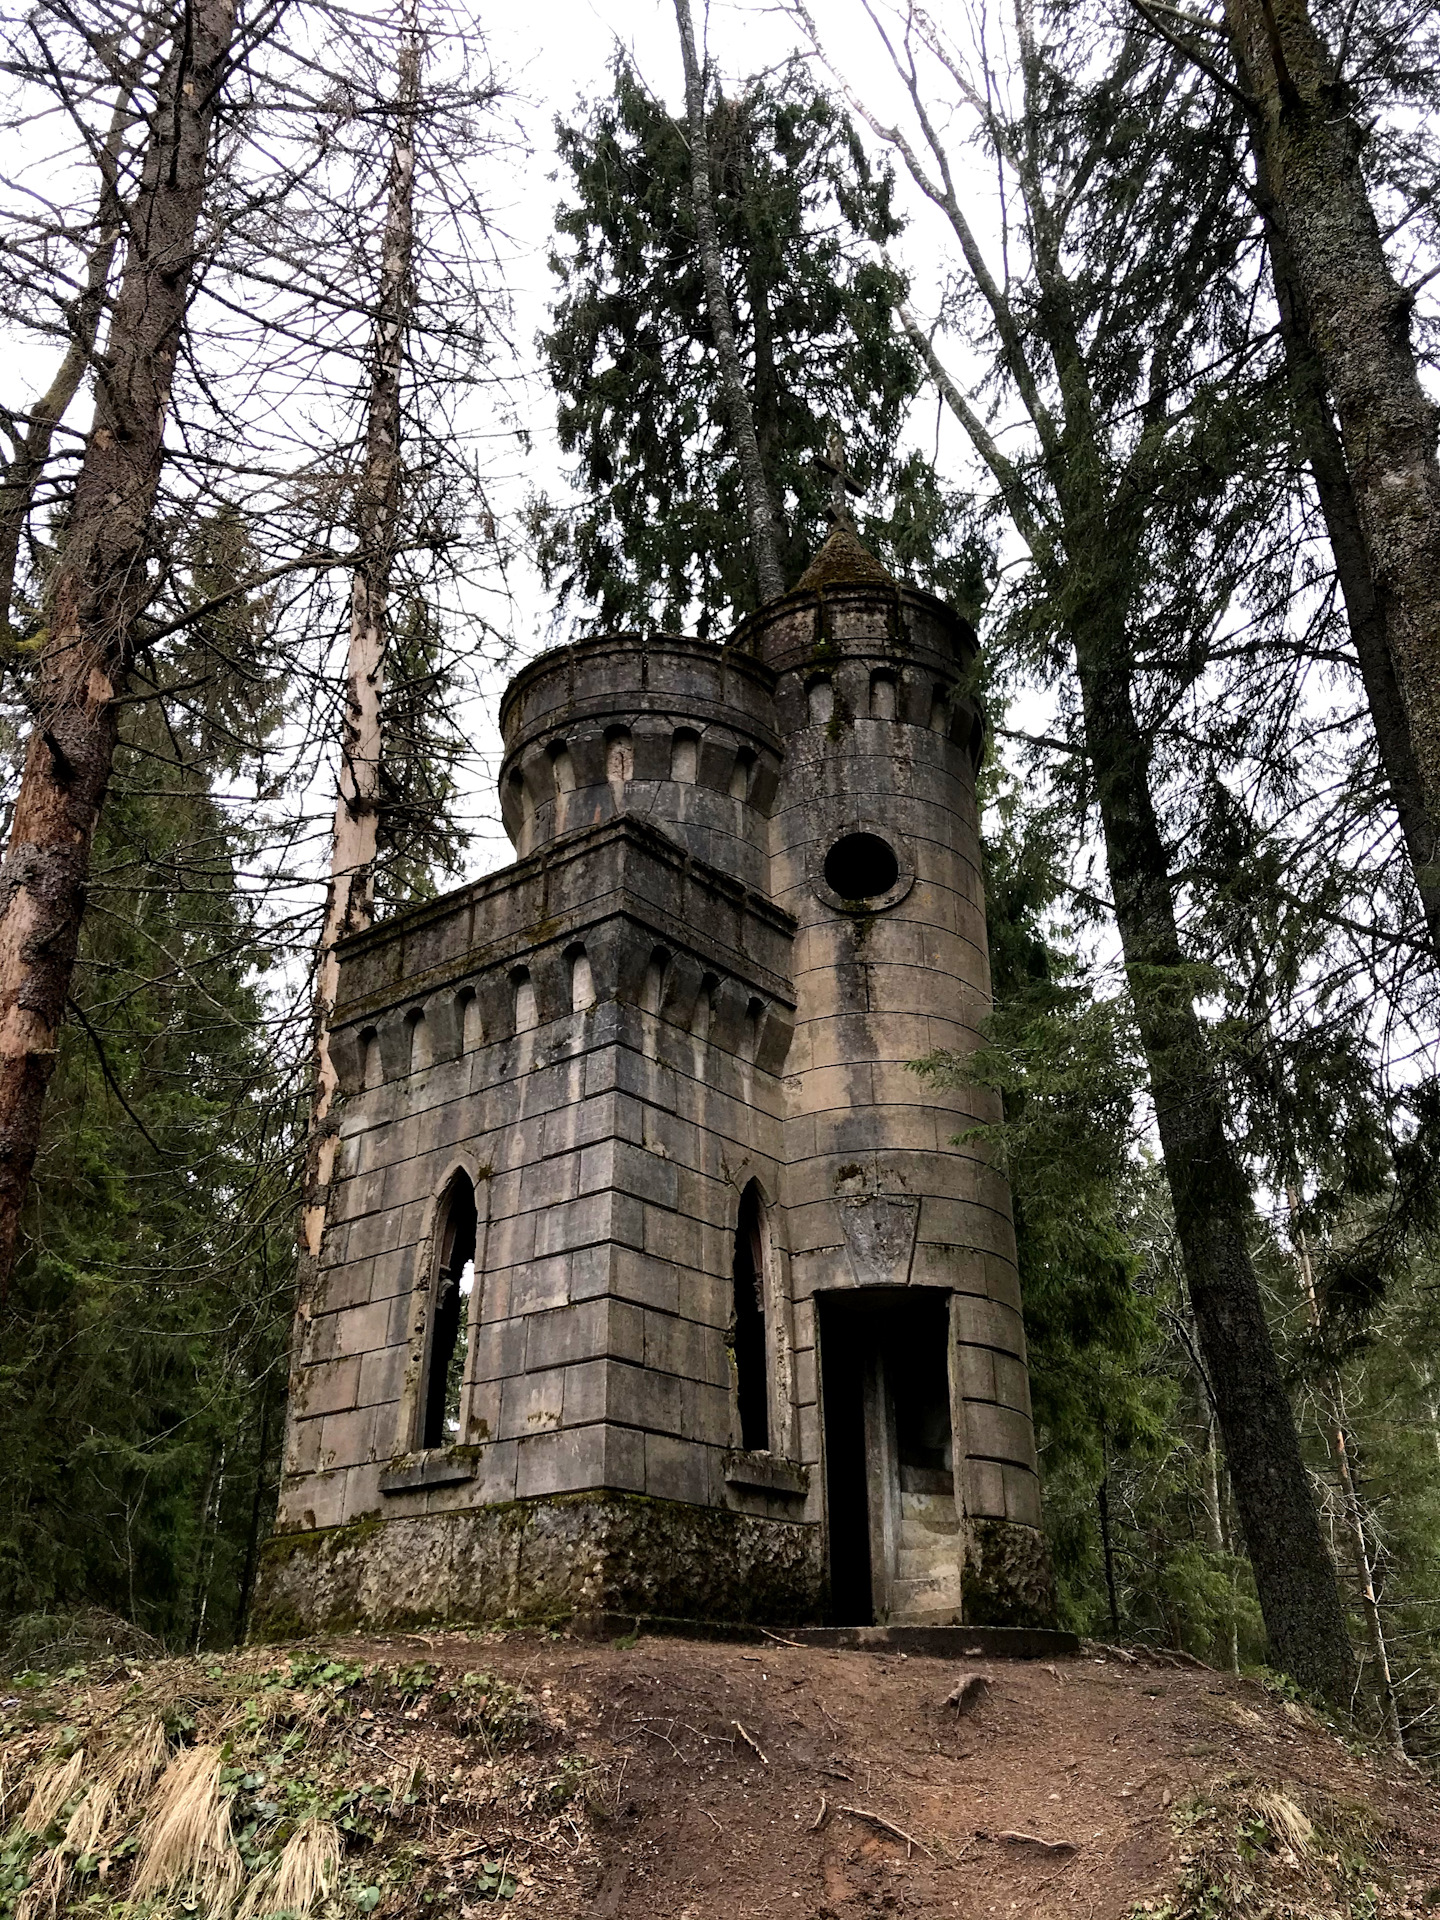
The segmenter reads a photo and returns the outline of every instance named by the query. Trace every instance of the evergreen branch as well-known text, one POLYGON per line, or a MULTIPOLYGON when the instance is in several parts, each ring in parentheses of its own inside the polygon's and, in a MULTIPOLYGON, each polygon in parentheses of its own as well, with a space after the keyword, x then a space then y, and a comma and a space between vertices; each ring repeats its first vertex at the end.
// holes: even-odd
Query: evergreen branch
POLYGON ((991 729, 997 737, 1013 740, 1079 759, 1089 759, 1089 753, 1085 747, 1044 735, 1037 735, 996 725, 991 729))
MULTIPOLYGON (((1145 0, 1129 0, 1131 4, 1144 20, 1173 48, 1203 72, 1243 107, 1248 115, 1260 111, 1259 102, 1233 81, 1203 52, 1172 32, 1150 9, 1145 0)), ((1166 7, 1167 12, 1175 10, 1166 7)))
POLYGON ((170 1157, 150 1133, 144 1122, 129 1102, 112 1068, 99 1035, 74 997, 68 996, 66 1003, 92 1042, 105 1080, 125 1111, 152 1149, 161 1157, 170 1157))

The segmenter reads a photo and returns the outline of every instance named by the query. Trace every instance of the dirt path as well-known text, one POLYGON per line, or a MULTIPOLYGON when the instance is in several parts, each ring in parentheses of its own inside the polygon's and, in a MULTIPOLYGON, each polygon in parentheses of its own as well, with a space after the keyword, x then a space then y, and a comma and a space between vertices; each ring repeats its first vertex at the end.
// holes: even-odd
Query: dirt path
MULTIPOLYGON (((585 1920, 851 1919, 886 1913, 1120 1920, 1147 1899, 1161 1904, 1184 1876, 1227 1871, 1209 1826, 1257 1824, 1254 1865, 1261 1879, 1296 1881, 1287 1905, 1252 1908, 1319 1919, 1321 1891, 1308 1866, 1325 1849, 1354 1853, 1379 1889, 1380 1905, 1358 1888, 1355 1912, 1418 1912, 1433 1886, 1440 1901, 1440 1803, 1428 1780, 1346 1751, 1312 1716, 1248 1682, 1208 1670, 1094 1656, 1047 1665, 978 1660, 964 1666, 987 1682, 978 1704, 962 1716, 946 1701, 962 1671, 941 1660, 645 1638, 627 1647, 513 1637, 487 1651, 487 1663, 546 1699, 599 1783, 593 1854, 550 1886, 545 1912, 585 1920), (1285 1830, 1287 1803, 1320 1832, 1297 1852, 1285 1830), (1255 1809, 1267 1794, 1280 1797, 1277 1810, 1255 1809)), ((442 1666, 453 1657, 442 1636, 425 1644, 442 1666)))

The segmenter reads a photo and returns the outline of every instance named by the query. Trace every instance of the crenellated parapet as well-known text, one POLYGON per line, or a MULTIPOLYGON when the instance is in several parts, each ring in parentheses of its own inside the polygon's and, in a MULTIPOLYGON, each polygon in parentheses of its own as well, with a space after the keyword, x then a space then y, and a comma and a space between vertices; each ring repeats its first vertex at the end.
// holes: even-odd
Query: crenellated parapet
POLYGON ((779 1072, 794 1022, 789 984, 793 921, 767 898, 684 854, 648 821, 626 816, 545 847, 515 866, 378 927, 346 944, 330 1047, 345 1094, 355 1098, 455 1063, 485 1047, 509 1047, 515 1055, 528 1036, 571 1019, 637 1035, 648 1022, 651 1046, 714 1052, 716 1062, 754 1063, 764 1072, 779 1072))
POLYGON ((694 855, 756 887, 765 883, 766 824, 780 777, 780 749, 771 697, 775 678, 763 665, 735 649, 675 636, 618 636, 583 641, 547 654, 520 673, 504 697, 500 716, 506 751, 501 773, 502 818, 512 841, 522 858, 561 835, 631 812, 661 825, 694 855))
POLYGON ((775 674, 775 713, 783 739, 816 725, 834 729, 872 722, 923 731, 967 752, 972 779, 983 754, 984 717, 972 683, 978 647, 973 630, 955 611, 933 596, 891 581, 862 584, 835 582, 807 585, 808 575, 792 593, 740 625, 730 643, 761 658, 775 674))

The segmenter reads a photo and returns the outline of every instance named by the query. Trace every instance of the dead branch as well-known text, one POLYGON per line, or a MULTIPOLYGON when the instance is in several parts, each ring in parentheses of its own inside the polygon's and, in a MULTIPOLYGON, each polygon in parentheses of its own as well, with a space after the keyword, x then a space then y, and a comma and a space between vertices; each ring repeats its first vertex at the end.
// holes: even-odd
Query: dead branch
POLYGON ((1050 1855, 1072 1854, 1078 1851, 1077 1843, 1066 1840, 1051 1840, 1016 1830, 1005 1830, 995 1836, 997 1841, 1004 1844, 1032 1846, 1050 1855))
POLYGON ((894 1823, 871 1810, 847 1805, 837 1805, 837 1810, 869 1822, 907 1843, 907 1858, 910 1850, 917 1847, 928 1858, 934 1858, 933 1852, 921 1842, 894 1823))
POLYGON ((955 1709, 957 1718, 968 1715, 980 1704, 990 1691, 990 1683, 984 1676, 977 1673, 971 1673, 961 1677, 954 1688, 946 1697, 944 1704, 955 1709))

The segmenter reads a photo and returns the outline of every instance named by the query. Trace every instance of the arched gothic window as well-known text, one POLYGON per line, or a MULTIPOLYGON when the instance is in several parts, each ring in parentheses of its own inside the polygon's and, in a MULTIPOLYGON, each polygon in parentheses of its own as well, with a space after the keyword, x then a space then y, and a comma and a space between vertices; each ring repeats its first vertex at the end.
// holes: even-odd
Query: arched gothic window
POLYGON ((538 1010, 534 986, 528 969, 520 966, 511 973, 511 984, 513 996, 514 1027, 517 1034, 532 1029, 538 1024, 538 1010))
POLYGON ((449 1445, 460 1440, 461 1399, 469 1334, 469 1312, 475 1278, 477 1213, 472 1185, 464 1173, 456 1173, 441 1209, 439 1260, 431 1298, 428 1333, 428 1349, 420 1439, 423 1449, 449 1445))
POLYGON ((734 1246, 734 1306, 731 1326, 741 1442, 744 1449, 764 1451, 769 1449, 769 1392, 765 1311, 764 1215, 759 1187, 753 1180, 742 1194, 734 1246))

